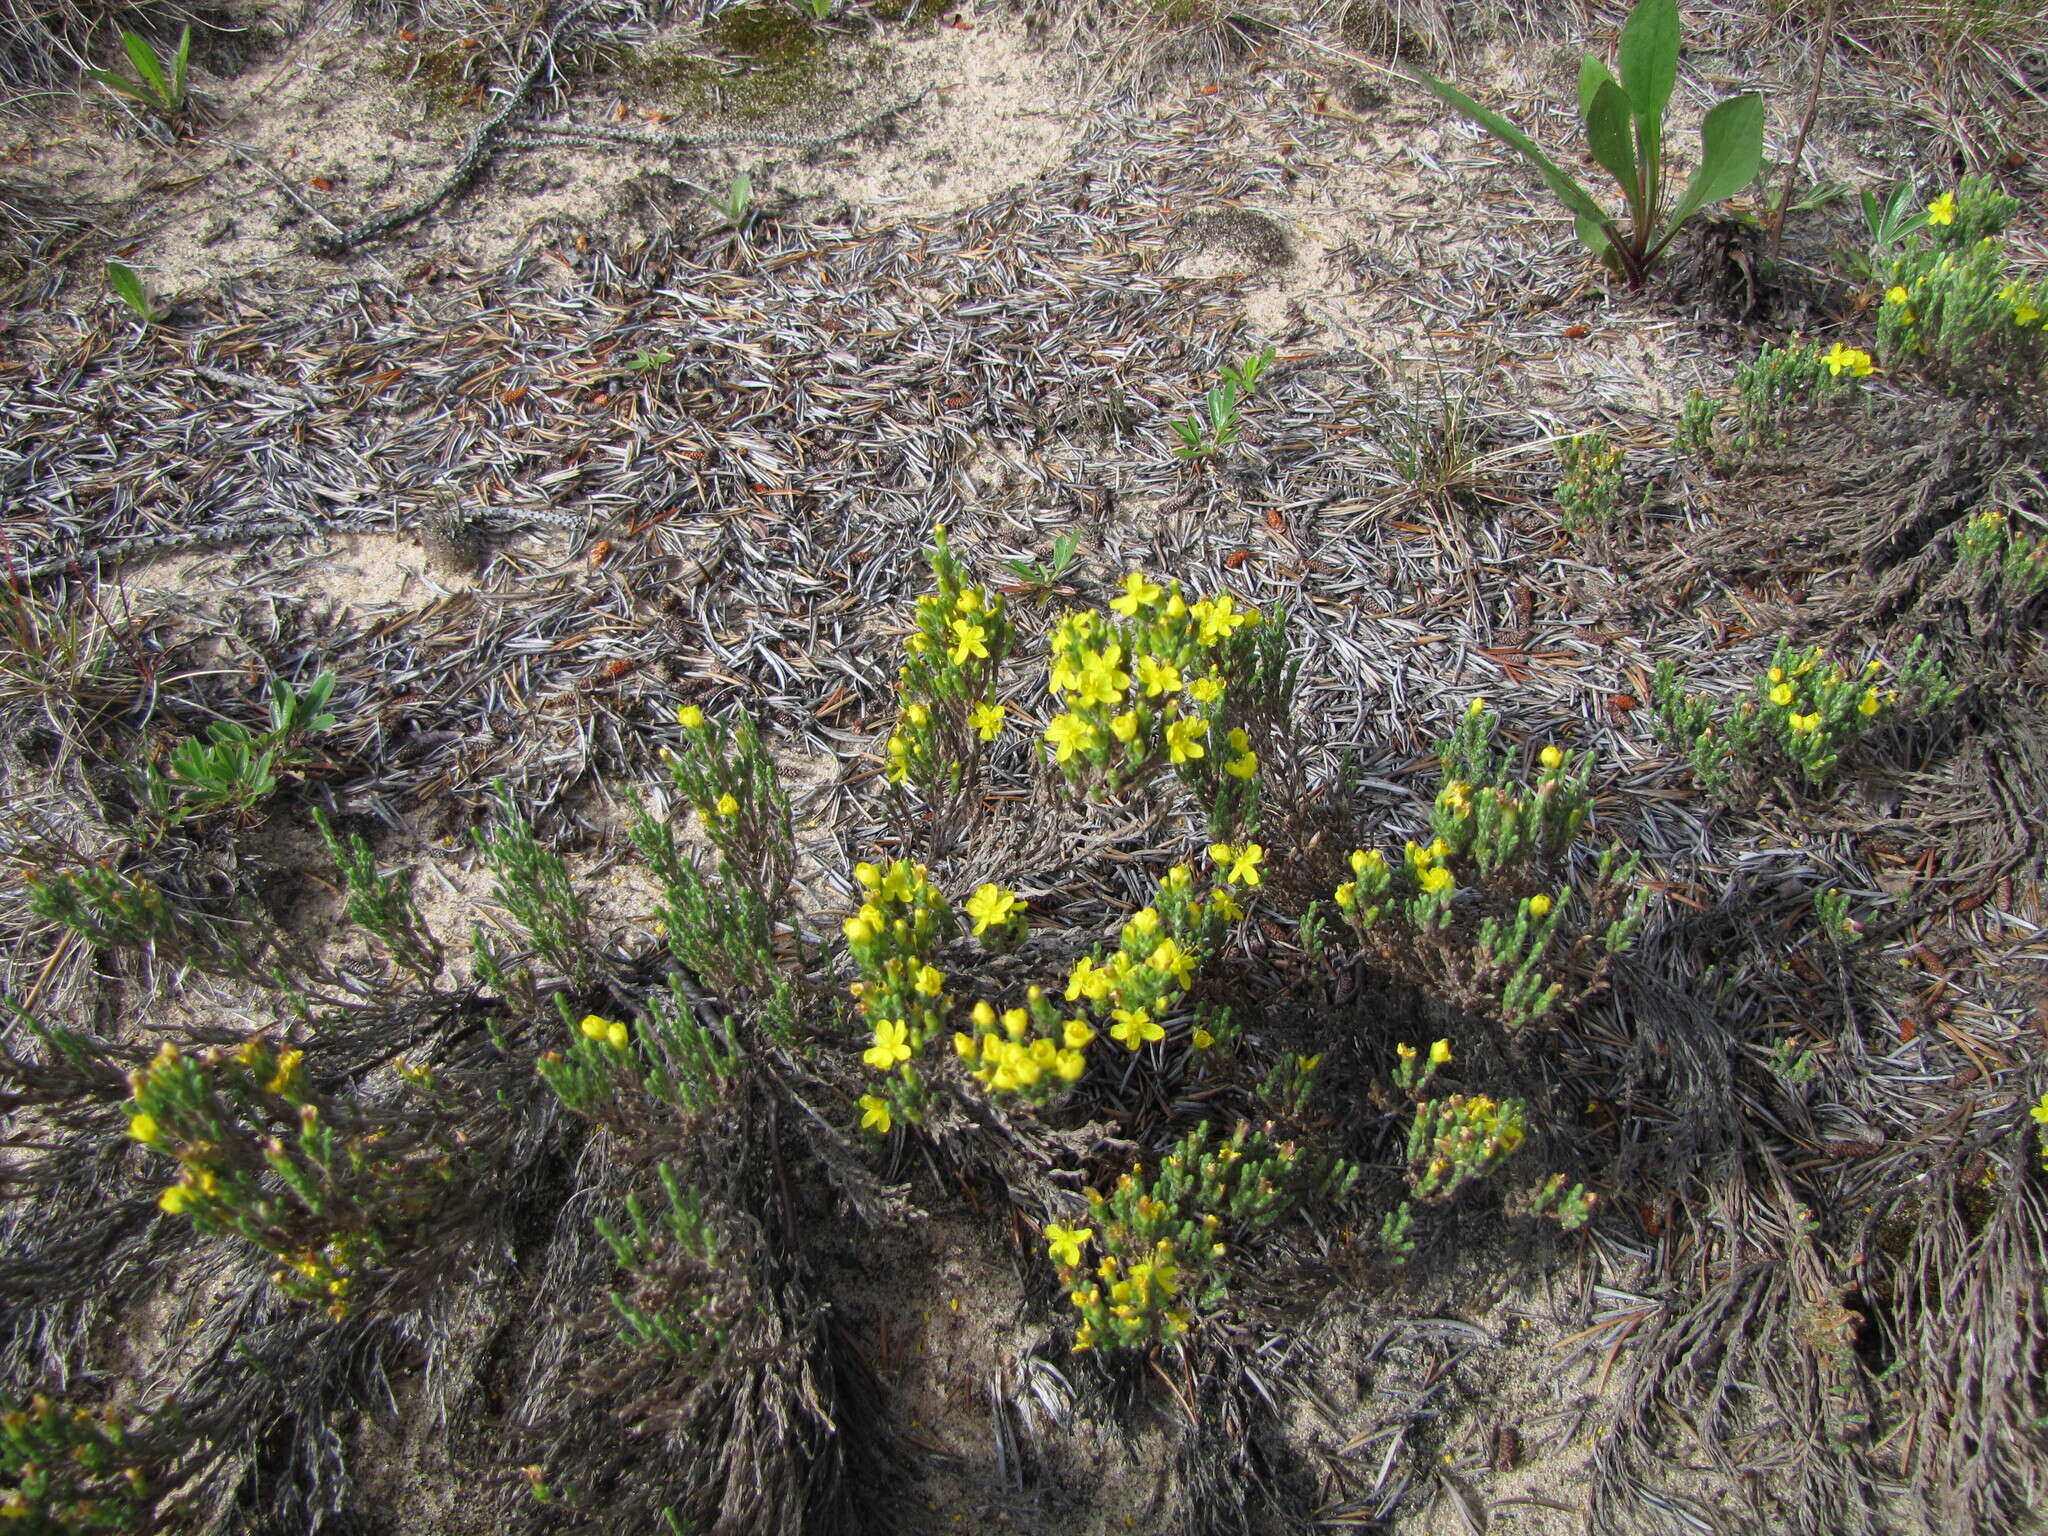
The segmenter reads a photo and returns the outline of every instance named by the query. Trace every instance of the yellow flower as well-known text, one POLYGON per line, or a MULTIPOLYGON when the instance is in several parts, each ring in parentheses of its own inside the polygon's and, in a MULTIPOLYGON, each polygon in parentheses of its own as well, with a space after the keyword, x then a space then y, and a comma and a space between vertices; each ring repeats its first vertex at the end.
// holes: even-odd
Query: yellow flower
POLYGON ((1874 366, 1870 355, 1861 349, 1845 347, 1838 339, 1822 359, 1829 367, 1831 376, 1838 376, 1846 370, 1853 377, 1863 377, 1871 373, 1874 366))
POLYGON ((980 624, 964 618, 955 618, 950 623, 955 637, 950 659, 956 665, 963 665, 971 658, 986 659, 990 655, 986 643, 986 629, 980 624))
MULTIPOLYGON (((1029 1015, 1023 1008, 1013 1008, 1004 1011, 1001 1018, 1002 1025, 1012 1041, 1021 1041, 1029 1027, 1029 1015)), ((1038 1041, 1034 1045, 1046 1045, 1049 1053, 1051 1047, 1050 1042, 1038 1041)))
POLYGON ((191 1191, 182 1184, 173 1184, 162 1191, 157 1202, 162 1210, 173 1215, 182 1213, 189 1207, 192 1197, 191 1191))
POLYGON ((993 1029, 998 1018, 992 1005, 984 999, 976 1001, 971 1014, 972 1020, 979 1029, 986 1030, 993 1029))
POLYGON ((1540 919, 1548 915, 1553 905, 1551 897, 1542 892, 1527 898, 1526 908, 1530 917, 1540 919))
POLYGON ((1195 680, 1188 688, 1189 695, 1197 702, 1203 704, 1212 704, 1222 697, 1225 685, 1217 675, 1211 673, 1195 680))
POLYGON ((1539 755, 1539 762, 1542 768, 1549 771, 1556 771, 1563 763, 1563 752, 1554 745, 1546 745, 1539 755))
POLYGON ((1204 1028, 1198 1026, 1193 1030, 1191 1039, 1194 1048, 1204 1050, 1211 1048, 1215 1043, 1215 1037, 1211 1032, 1204 1028))
POLYGON ((976 705, 968 714, 968 723, 977 733, 982 741, 995 741, 1000 734, 1006 721, 1006 707, 1000 704, 985 702, 976 705))
POLYGON ((2048 1128, 2048 1093, 2044 1093, 2039 1103, 2030 1108, 2029 1113, 2030 1117, 2043 1126, 2048 1128))
POLYGON ((1790 684, 1781 683, 1771 690, 1769 697, 1771 703, 1780 707, 1790 706, 1793 702, 1796 693, 1790 684))
POLYGON ((154 1117, 146 1113, 139 1113, 130 1119, 128 1126, 128 1134, 142 1144, 153 1144, 161 1134, 159 1125, 154 1117))
POLYGON ((1056 1223, 1048 1223, 1043 1230, 1049 1256, 1062 1267, 1077 1267, 1081 1261, 1081 1248, 1093 1238, 1093 1228, 1071 1229, 1056 1223))
POLYGON ((1228 920, 1235 921, 1244 915, 1241 907, 1227 889, 1220 889, 1212 893, 1210 900, 1211 907, 1228 920))
POLYGON ((1149 654, 1137 656, 1136 665, 1137 676, 1148 697, 1157 697, 1165 693, 1179 691, 1182 686, 1181 674, 1175 666, 1149 654))
POLYGON ((1439 1039, 1432 1044, 1429 1056, 1430 1064, 1435 1067, 1441 1067, 1452 1062, 1452 1049, 1447 1039, 1439 1039))
POLYGON ((966 1060, 973 1061, 979 1053, 979 1043, 976 1037, 963 1032, 956 1031, 953 1038, 956 1054, 966 1060))
POLYGON ((1053 718, 1045 733, 1045 739, 1055 747, 1057 762, 1065 764, 1078 752, 1095 746, 1095 733, 1090 724, 1078 714, 1065 713, 1053 718))
POLYGON ((878 935, 877 929, 870 924, 863 915, 858 914, 844 921, 842 925, 843 932, 850 945, 860 946, 873 941, 878 935))
POLYGON ((1872 717, 1878 712, 1881 706, 1878 692, 1874 687, 1866 690, 1857 706, 1859 713, 1867 717, 1872 717))
POLYGON ((610 1022, 594 1014, 588 1014, 580 1021, 579 1030, 585 1037, 594 1041, 600 1041, 605 1039, 611 1026, 610 1022))
POLYGON ((1212 645, 1235 634, 1237 630, 1257 617, 1255 611, 1236 612, 1233 597, 1225 592, 1214 599, 1194 604, 1190 611, 1199 623, 1198 639, 1202 645, 1212 645))
POLYGON ((914 728, 922 728, 928 723, 930 715, 928 707, 920 703, 912 703, 903 710, 903 719, 914 728))
POLYGON ((740 809, 740 803, 731 793, 725 793, 720 796, 714 807, 715 813, 722 817, 731 817, 737 815, 740 809))
POLYGON ((1905 287, 1895 285, 1887 290, 1884 301, 1889 304, 1904 305, 1909 302, 1910 294, 1905 287))
POLYGON ((973 921, 974 936, 981 936, 991 927, 1007 926, 1011 922, 1013 915, 1021 913, 1027 905, 1012 892, 1004 889, 991 882, 983 884, 969 897, 965 905, 966 912, 973 921))
POLYGON ((1194 957, 1181 948, 1175 940, 1167 938, 1154 948, 1146 963, 1155 971, 1174 976, 1183 987, 1188 986, 1195 963, 1194 957))
POLYGON ((1071 1082, 1076 1081, 1086 1070, 1086 1058, 1080 1050, 1066 1049, 1057 1052, 1052 1063, 1055 1074, 1064 1081, 1071 1082))
POLYGON ((958 596, 956 606, 959 612, 966 614, 973 614, 983 609, 983 595, 978 587, 968 586, 962 589, 958 596))
POLYGON ((874 1043, 863 1055, 863 1060, 876 1070, 887 1071, 900 1062, 908 1060, 911 1054, 907 1026, 902 1020, 882 1020, 874 1028, 874 1043))
POLYGON ((1956 207, 1953 195, 1949 193, 1943 193, 1927 206, 1926 212, 1929 225, 1952 226, 1956 207))
POLYGON ((1112 599, 1110 605, 1115 611, 1128 617, 1134 617, 1143 609, 1148 609, 1156 604, 1164 594, 1162 588, 1147 581, 1140 571, 1130 571, 1122 581, 1123 595, 1112 599))
POLYGON ((1111 734, 1120 742, 1128 744, 1135 740, 1139 727, 1139 719, 1135 711, 1127 711, 1112 718, 1110 722, 1111 734))
POLYGON ((1774 666, 1768 670, 1767 677, 1771 683, 1776 684, 1784 681, 1785 675, 1782 668, 1774 666))
POLYGON ((1805 734, 1810 733, 1818 727, 1821 717, 1818 711, 1804 715, 1791 715, 1787 721, 1794 733, 1805 734))
POLYGON ((1062 1038, 1065 1048, 1080 1052, 1095 1038, 1095 1031, 1081 1018, 1070 1018, 1062 1025, 1062 1038))
POLYGON ((1252 842, 1238 849, 1226 844, 1218 843, 1209 848, 1211 858, 1224 867, 1224 879, 1230 884, 1257 888, 1261 882, 1259 866, 1265 851, 1261 845, 1252 842))
POLYGON ((1205 757, 1206 749, 1197 738, 1207 731, 1207 722, 1199 717, 1181 716, 1170 722, 1166 730, 1166 741, 1172 763, 1176 765, 1205 757))
POLYGON ((628 1044, 629 1032, 625 1023, 614 1021, 608 1024, 605 1033, 605 1042, 613 1051, 623 1051, 628 1044))
POLYGON ((914 980, 914 987, 917 992, 928 997, 937 997, 942 990, 944 983, 943 975, 935 968, 928 964, 922 964, 914 980))
POLYGON ((874 1095, 862 1095, 858 1101, 863 1113, 861 1129, 871 1129, 884 1136, 890 1131, 892 1123, 891 1107, 886 1100, 874 1095))
POLYGON ((1094 964, 1092 958, 1084 956, 1075 961, 1064 994, 1070 1002, 1084 997, 1098 1002, 1106 996, 1113 983, 1111 975, 1094 964))
POLYGON ((698 730, 704 725, 704 716, 701 708, 693 705, 687 705, 679 708, 677 712, 677 722, 683 728, 689 730, 698 730))
POLYGON ((1124 1044, 1129 1051, 1136 1052, 1143 1044, 1164 1038, 1165 1030, 1143 1009, 1130 1010, 1116 1009, 1112 1011, 1115 1021, 1109 1032, 1111 1037, 1124 1044))
POLYGON ((1440 866, 1432 866, 1419 876, 1419 883, 1425 892, 1432 895, 1446 895, 1455 889, 1455 879, 1450 869, 1440 866))

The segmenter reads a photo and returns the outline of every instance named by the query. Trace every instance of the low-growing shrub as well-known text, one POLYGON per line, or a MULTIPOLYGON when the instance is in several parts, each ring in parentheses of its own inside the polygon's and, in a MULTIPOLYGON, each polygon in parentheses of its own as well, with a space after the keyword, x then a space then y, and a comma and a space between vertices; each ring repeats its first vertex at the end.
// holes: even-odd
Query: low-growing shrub
POLYGON ((1917 637, 1894 669, 1875 657, 1854 671, 1830 660, 1819 647, 1800 649, 1781 639, 1768 668, 1756 677, 1746 698, 1730 710, 1703 696, 1689 693, 1674 662, 1660 661, 1652 679, 1653 718, 1660 737, 1687 757, 1703 789, 1724 791, 1739 774, 1793 770, 1810 786, 1822 786, 1834 776, 1843 755, 1873 728, 1933 712, 1951 702, 1960 691, 1927 654, 1917 637))
POLYGON ((1909 362, 1946 381, 1976 389, 2037 383, 2048 363, 2048 279, 2027 280, 2016 274, 2000 234, 2018 209, 2018 202, 1996 191, 1988 177, 1971 176, 1927 205, 1925 226, 1895 249, 1886 266, 1884 299, 1878 315, 1878 348, 1887 361, 1909 362))

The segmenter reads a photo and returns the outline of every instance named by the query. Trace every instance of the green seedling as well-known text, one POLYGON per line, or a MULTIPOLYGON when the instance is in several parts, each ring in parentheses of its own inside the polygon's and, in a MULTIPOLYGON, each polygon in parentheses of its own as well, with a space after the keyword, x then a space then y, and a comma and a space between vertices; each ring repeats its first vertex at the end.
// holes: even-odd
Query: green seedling
POLYGON ((643 374, 655 372, 674 363, 676 355, 665 349, 638 349, 624 364, 630 371, 643 374))
POLYGON ((109 289, 147 325, 157 323, 165 314, 154 303, 141 276, 125 264, 111 260, 106 263, 105 274, 109 289))
POLYGON ((737 229, 743 224, 753 200, 753 188, 750 176, 744 171, 734 176, 725 195, 710 197, 710 205, 726 226, 737 229))
POLYGON ((1014 560, 1006 562, 1007 567, 1025 588, 1040 591, 1050 590, 1058 585, 1072 565, 1079 548, 1079 535, 1069 532, 1056 535, 1050 560, 1045 562, 1014 560))
POLYGON ((1512 122, 1447 84, 1417 70, 1417 82, 1528 159, 1574 217, 1580 240, 1633 288, 1639 287, 1679 229, 1699 208, 1731 197, 1755 179, 1762 166, 1763 104, 1757 93, 1746 93, 1719 102, 1703 119, 1700 164, 1676 202, 1667 209, 1667 173, 1663 153, 1664 117, 1676 80, 1680 35, 1677 0, 1638 0, 1621 32, 1618 50, 1619 80, 1592 54, 1583 59, 1579 79, 1579 108, 1594 159, 1617 181, 1628 212, 1626 229, 1512 122))
POLYGON ((121 34, 123 46, 139 77, 133 80, 113 72, 91 69, 83 70, 87 76, 120 94, 167 116, 181 113, 189 102, 188 69, 192 30, 189 25, 183 31, 168 75, 152 46, 138 34, 126 31, 121 34))

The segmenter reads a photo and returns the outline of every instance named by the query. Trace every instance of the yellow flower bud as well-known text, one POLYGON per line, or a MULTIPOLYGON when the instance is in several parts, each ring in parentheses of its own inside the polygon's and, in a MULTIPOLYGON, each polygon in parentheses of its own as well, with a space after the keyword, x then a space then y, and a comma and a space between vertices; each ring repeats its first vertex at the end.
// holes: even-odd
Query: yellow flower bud
POLYGON ((701 708, 693 705, 686 705, 678 709, 677 716, 678 723, 683 729, 696 730, 704 725, 704 716, 701 708))

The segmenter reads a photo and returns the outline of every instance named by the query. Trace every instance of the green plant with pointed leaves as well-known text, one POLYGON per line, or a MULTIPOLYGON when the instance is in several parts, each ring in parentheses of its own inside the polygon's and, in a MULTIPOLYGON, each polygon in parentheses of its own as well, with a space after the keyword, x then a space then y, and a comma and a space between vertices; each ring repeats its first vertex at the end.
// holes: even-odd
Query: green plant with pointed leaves
POLYGON ((1703 121, 1700 164, 1673 204, 1664 156, 1664 116, 1676 81, 1680 28, 1676 0, 1638 0, 1621 32, 1618 49, 1619 79, 1592 54, 1584 58, 1579 75, 1579 107, 1593 157, 1618 183, 1629 217, 1625 227, 1511 121, 1445 83, 1417 70, 1417 82, 1527 158, 1574 217, 1580 240, 1633 288, 1640 286, 1680 228, 1701 208, 1734 195, 1754 180, 1762 166, 1763 104, 1757 93, 1746 93, 1720 101, 1703 121))
POLYGON ((106 264, 105 274, 108 287, 116 297, 140 318, 146 326, 164 319, 164 312, 155 304, 142 277, 124 263, 109 260, 106 264))
POLYGON ((188 69, 192 29, 187 25, 182 34, 168 73, 152 45, 138 34, 126 31, 121 32, 122 45, 140 78, 131 79, 110 71, 85 69, 84 74, 119 94, 169 117, 181 113, 189 103, 188 69))

